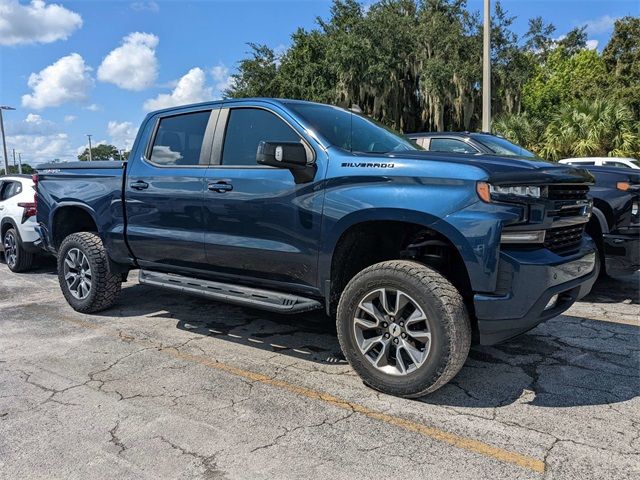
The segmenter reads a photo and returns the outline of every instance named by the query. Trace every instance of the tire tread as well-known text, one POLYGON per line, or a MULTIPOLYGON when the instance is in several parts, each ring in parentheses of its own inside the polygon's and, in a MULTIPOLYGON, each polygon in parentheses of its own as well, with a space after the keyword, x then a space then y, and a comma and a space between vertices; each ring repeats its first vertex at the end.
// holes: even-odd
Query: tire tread
POLYGON ((64 239, 60 247, 61 253, 58 257, 58 275, 62 291, 69 304, 77 311, 84 313, 92 313, 104 310, 112 306, 116 301, 121 289, 122 278, 121 274, 111 273, 109 266, 109 262, 106 250, 101 239, 95 232, 78 232, 70 235, 64 239), (89 303, 83 304, 73 297, 66 287, 62 263, 64 259, 63 253, 68 245, 74 242, 79 244, 92 265, 92 289, 95 289, 95 294, 89 303))

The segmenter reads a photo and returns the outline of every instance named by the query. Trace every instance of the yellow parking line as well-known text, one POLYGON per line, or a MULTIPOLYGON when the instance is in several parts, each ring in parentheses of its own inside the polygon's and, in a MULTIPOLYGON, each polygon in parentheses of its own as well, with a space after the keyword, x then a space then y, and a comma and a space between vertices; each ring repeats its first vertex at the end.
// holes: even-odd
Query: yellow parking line
POLYGON ((546 470, 544 462, 538 459, 490 445, 481 441, 447 432, 443 430, 399 417, 374 410, 357 403, 350 402, 327 393, 275 379, 263 374, 235 367, 205 356, 184 353, 173 347, 164 347, 149 340, 137 338, 131 335, 112 331, 107 328, 82 320, 63 318, 64 320, 85 328, 97 329, 120 340, 148 347, 154 347, 176 359, 197 364, 256 382, 282 389, 301 396, 322 401, 338 408, 354 411, 365 416, 432 439, 452 445, 458 448, 482 455, 504 463, 512 464, 537 473, 542 473, 546 470))

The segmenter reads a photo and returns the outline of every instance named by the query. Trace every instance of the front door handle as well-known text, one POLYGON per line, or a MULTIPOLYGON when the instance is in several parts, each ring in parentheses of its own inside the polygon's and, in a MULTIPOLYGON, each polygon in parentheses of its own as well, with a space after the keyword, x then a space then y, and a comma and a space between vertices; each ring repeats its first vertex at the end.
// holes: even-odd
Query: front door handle
POLYGON ((149 184, 143 181, 139 180, 140 181, 132 182, 130 185, 131 188, 137 190, 143 190, 148 188, 149 186, 149 184))
POLYGON ((233 190, 233 185, 223 180, 219 180, 221 181, 212 182, 208 184, 208 188, 210 191, 214 191, 220 193, 222 193, 233 190))

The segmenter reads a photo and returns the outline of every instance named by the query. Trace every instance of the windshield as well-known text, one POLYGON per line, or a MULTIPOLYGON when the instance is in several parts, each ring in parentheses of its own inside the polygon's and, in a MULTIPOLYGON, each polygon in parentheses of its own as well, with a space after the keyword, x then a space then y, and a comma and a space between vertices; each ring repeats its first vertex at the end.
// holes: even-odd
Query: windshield
POLYGON ((299 116, 317 133, 325 139, 332 145, 348 151, 360 153, 387 153, 421 149, 420 147, 387 128, 365 117, 337 107, 317 104, 292 103, 287 106, 299 116))
POLYGON ((473 135, 474 139, 488 148, 497 155, 530 157, 535 157, 535 154, 501 137, 485 134, 473 135))

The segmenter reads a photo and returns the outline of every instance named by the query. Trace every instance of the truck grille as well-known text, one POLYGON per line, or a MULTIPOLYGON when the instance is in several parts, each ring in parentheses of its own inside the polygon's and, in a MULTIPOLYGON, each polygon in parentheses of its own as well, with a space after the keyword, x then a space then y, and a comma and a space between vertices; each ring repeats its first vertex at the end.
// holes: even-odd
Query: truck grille
POLYGON ((573 253, 578 250, 585 228, 585 224, 584 224, 548 229, 546 232, 544 246, 550 250, 560 255, 568 255, 573 253))
POLYGON ((567 184, 563 185, 548 185, 548 198, 551 200, 583 200, 587 199, 589 189, 588 185, 573 184, 575 185, 567 184))

